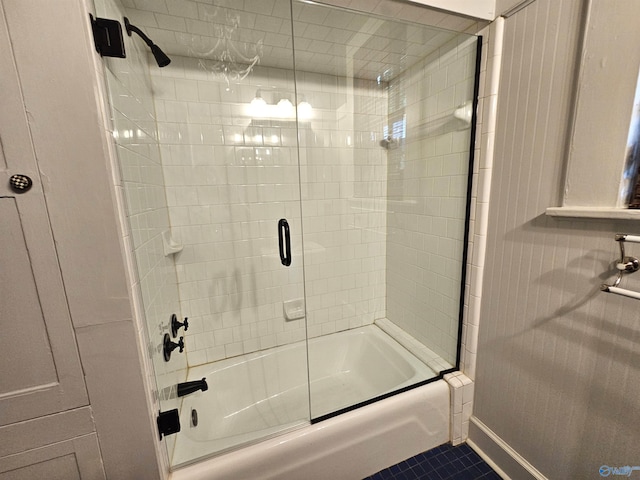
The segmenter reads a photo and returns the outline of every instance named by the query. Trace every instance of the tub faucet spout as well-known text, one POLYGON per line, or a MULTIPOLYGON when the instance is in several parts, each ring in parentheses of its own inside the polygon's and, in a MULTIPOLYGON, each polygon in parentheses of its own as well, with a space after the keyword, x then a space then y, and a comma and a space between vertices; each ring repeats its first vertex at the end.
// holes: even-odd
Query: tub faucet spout
POLYGON ((193 381, 181 383, 177 384, 177 396, 179 397, 187 395, 195 392, 200 390, 204 392, 209 388, 206 382, 206 378, 202 378, 202 380, 193 381))

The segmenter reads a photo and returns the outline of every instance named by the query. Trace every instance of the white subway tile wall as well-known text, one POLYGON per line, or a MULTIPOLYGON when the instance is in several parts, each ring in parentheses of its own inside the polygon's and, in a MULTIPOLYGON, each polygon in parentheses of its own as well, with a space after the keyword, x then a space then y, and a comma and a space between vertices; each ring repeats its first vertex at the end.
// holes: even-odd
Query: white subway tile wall
POLYGON ((378 146, 386 116, 386 91, 374 82, 353 81, 334 76, 296 72, 298 95, 312 105, 314 116, 297 130, 295 120, 253 119, 249 107, 258 90, 269 105, 276 105, 283 95, 295 102, 292 70, 258 67, 240 84, 231 84, 203 70, 196 59, 174 56, 172 64, 163 70, 152 70, 162 156, 172 229, 175 240, 185 247, 176 257, 182 309, 190 318, 190 328, 187 333, 189 365, 196 365, 301 340, 307 333, 304 319, 286 320, 282 302, 304 298, 306 281, 308 332, 311 337, 368 324, 384 316, 384 289, 386 152, 378 146), (292 237, 292 265, 286 268, 281 264, 278 252, 277 223, 281 217, 289 221, 292 237), (303 280, 302 249, 307 269, 303 280), (300 198, 304 225, 300 222, 300 198), (301 235, 304 226, 304 248, 301 235))
POLYGON ((451 393, 450 399, 451 411, 451 442, 454 446, 464 443, 468 437, 469 425, 473 404, 474 382, 462 372, 458 371, 444 375, 444 379, 449 385, 451 393))
POLYGON ((387 116, 387 89, 373 81, 330 76, 304 72, 296 76, 300 91, 311 104, 320 106, 320 115, 309 123, 303 123, 300 131, 305 269, 308 333, 311 338, 369 324, 385 315, 386 192, 386 151, 379 146, 387 116))
POLYGON ((493 150, 496 132, 496 120, 497 96, 501 66, 504 20, 499 18, 489 26, 484 28, 480 33, 483 39, 483 51, 480 68, 480 78, 478 106, 477 133, 475 149, 475 159, 473 176, 472 201, 470 216, 470 231, 468 243, 467 275, 465 297, 465 321, 462 334, 460 368, 471 380, 475 380, 481 299, 485 261, 486 242, 488 225, 489 199, 493 160, 493 150))
POLYGON ((453 366, 456 360, 465 212, 467 189, 470 131, 469 125, 453 116, 454 110, 473 99, 476 43, 475 38, 452 41, 391 81, 389 123, 403 126, 407 134, 398 133, 400 147, 389 149, 388 198, 388 230, 386 268, 387 282, 387 318, 436 353, 453 366))

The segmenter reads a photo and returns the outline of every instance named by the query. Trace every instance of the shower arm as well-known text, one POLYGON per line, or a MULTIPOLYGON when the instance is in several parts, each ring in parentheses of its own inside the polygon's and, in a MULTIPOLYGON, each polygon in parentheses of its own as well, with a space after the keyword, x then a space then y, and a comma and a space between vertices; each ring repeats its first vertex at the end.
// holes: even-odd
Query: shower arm
POLYGON ((159 67, 165 67, 171 63, 171 59, 143 32, 139 28, 135 26, 130 23, 127 17, 124 17, 124 21, 126 30, 128 35, 132 37, 132 32, 137 33, 150 49, 159 67))
POLYGON ((131 36, 131 32, 134 32, 139 35, 142 39, 150 48, 155 45, 154 43, 144 32, 134 25, 130 23, 127 17, 124 17, 125 28, 129 36, 131 36))

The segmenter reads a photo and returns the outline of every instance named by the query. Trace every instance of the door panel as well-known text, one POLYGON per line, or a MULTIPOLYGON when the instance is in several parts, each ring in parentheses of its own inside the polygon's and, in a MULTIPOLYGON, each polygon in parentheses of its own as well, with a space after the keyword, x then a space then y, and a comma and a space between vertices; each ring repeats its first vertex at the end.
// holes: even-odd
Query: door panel
POLYGON ((46 326, 40 305, 37 288, 30 265, 29 254, 24 236, 15 198, 2 198, 0 202, 0 217, 3 223, 3 228, 0 232, 0 263, 3 267, 0 271, 0 296, 3 300, 2 316, 9 332, 13 324, 18 334, 0 335, 0 350, 9 360, 9 368, 0 369, 0 396, 10 394, 14 391, 22 391, 42 385, 57 383, 57 378, 52 353, 46 333, 46 326))
POLYGON ((0 239, 4 248, 0 257, 0 299, 0 328, 3 333, 0 343, 5 361, 5 367, 0 375, 0 425, 5 425, 88 404, 88 400, 54 243, 28 125, 3 8, 0 3, 0 62, 3 66, 3 73, 0 77, 0 157, 0 212, 2 223, 0 239), (33 180, 33 187, 25 193, 16 193, 10 188, 9 179, 14 174, 27 175, 33 180))
POLYGON ((105 476, 103 468, 96 434, 89 434, 43 447, 32 449, 0 459, 0 480, 22 480, 43 479, 52 480, 56 479, 65 480, 77 479, 88 480, 103 480, 105 476))

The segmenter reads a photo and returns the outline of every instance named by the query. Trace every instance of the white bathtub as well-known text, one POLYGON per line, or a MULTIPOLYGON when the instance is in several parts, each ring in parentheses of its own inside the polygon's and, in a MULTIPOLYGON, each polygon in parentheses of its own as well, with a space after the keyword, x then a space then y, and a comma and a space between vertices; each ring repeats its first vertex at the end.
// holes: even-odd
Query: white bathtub
POLYGON ((189 369, 189 380, 206 377, 210 390, 185 397, 181 409, 181 429, 173 455, 173 465, 184 464, 216 451, 266 438, 261 442, 178 469, 172 475, 171 479, 265 479, 362 478, 390 465, 449 440, 449 390, 445 381, 437 381, 313 425, 308 422, 310 408, 313 419, 435 376, 433 372, 378 328, 373 325, 314 339, 309 342, 309 360, 311 404, 307 384, 306 351, 304 342, 189 369), (198 427, 192 427, 190 419, 192 408, 198 410, 198 427))

